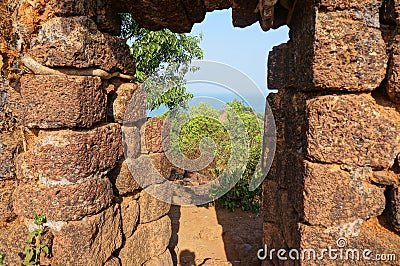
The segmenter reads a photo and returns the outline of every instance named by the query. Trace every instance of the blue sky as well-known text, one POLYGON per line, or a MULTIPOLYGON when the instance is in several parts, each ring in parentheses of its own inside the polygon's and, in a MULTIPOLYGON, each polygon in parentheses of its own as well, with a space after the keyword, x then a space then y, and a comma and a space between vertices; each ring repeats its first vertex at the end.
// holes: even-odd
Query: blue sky
MULTIPOLYGON (((200 45, 204 52, 204 60, 214 61, 226 64, 235 68, 250 78, 261 90, 261 94, 253 95, 244 95, 248 97, 258 98, 258 103, 253 106, 258 112, 263 112, 265 99, 260 99, 268 94, 266 83, 267 59, 269 51, 275 46, 288 41, 288 27, 282 27, 277 30, 271 30, 267 32, 262 31, 258 23, 245 28, 234 28, 232 24, 231 9, 226 10, 216 11, 207 14, 204 21, 194 25, 191 34, 197 34, 202 33, 203 39, 200 45)), ((220 110, 223 102, 230 101, 237 96, 221 86, 206 84, 198 84, 190 84, 186 87, 192 91, 196 98, 191 104, 195 104, 204 99, 200 96, 208 96, 221 101, 221 104, 209 103, 220 110)), ((153 115, 160 113, 162 109, 151 113, 153 115)), ((209 101, 205 97, 204 101, 209 101)), ((241 88, 243 91, 247 88, 241 88)))

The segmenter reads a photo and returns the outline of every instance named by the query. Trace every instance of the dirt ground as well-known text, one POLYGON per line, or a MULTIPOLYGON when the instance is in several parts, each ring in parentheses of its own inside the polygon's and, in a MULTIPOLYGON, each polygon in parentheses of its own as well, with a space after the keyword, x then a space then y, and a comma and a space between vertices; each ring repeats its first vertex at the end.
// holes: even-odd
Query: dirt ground
POLYGON ((175 265, 186 266, 226 266, 230 265, 237 266, 257 266, 261 263, 257 258, 257 250, 262 247, 262 220, 259 213, 244 212, 240 210, 231 211, 224 209, 212 207, 185 207, 173 206, 169 214, 172 221, 173 234, 171 239, 170 248, 174 261, 175 265))

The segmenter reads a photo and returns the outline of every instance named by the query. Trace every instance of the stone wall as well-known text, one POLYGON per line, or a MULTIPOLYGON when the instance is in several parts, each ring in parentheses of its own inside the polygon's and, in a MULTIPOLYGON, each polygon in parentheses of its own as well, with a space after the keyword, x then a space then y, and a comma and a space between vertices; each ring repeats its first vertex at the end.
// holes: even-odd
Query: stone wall
MULTIPOLYGON (((394 1, 383 1, 370 0, 358 2, 340 1, 321 1, 317 2, 309 0, 297 5, 290 26, 290 41, 274 48, 269 57, 268 86, 272 89, 278 89, 278 93, 269 95, 268 101, 274 112, 277 128, 277 150, 273 164, 263 188, 264 241, 271 248, 297 249, 301 251, 308 249, 339 248, 336 241, 341 237, 347 241, 345 248, 362 250, 369 249, 376 253, 400 255, 399 207, 398 188, 399 184, 400 124, 396 56, 398 48, 398 3, 394 1)), ((352 265, 369 265, 370 261, 332 261, 326 254, 324 265, 341 265, 345 263, 352 265)), ((273 260, 264 261, 264 265, 285 265, 289 262, 279 261, 275 255, 273 260)), ((321 261, 299 260, 296 265, 321 265, 321 261)))
MULTIPOLYGON (((132 131, 127 142, 133 150, 128 157, 138 159, 149 156, 158 162, 164 162, 163 152, 153 148, 161 130, 151 120, 146 124, 146 98, 142 85, 130 83, 129 76, 134 74, 135 65, 125 41, 118 37, 120 27, 116 12, 106 3, 99 1, 6 1, 1 3, 0 62, 2 84, 0 92, 0 253, 6 253, 5 263, 9 265, 21 265, 24 257, 24 248, 29 232, 38 227, 32 222, 36 213, 47 216, 42 242, 48 246, 52 254, 50 258, 41 257, 41 265, 172 265, 172 259, 167 247, 171 233, 171 224, 167 215, 170 205, 155 199, 140 188, 128 168, 124 158, 123 132, 132 131), (124 115, 129 102, 130 114, 128 127, 123 126, 124 115), (144 126, 152 137, 147 139, 140 131, 144 126), (140 146, 147 146, 149 152, 140 146)), ((142 176, 148 173, 138 172, 142 176)))
MULTIPOLYGON (((377 253, 400 253, 399 223, 400 125, 399 105, 400 93, 397 83, 399 48, 399 4, 392 0, 365 0, 357 2, 344 0, 298 1, 240 0, 158 1, 119 1, 1 0, 0 5, 0 67, 1 73, 0 110, 0 252, 7 252, 6 263, 19 266, 28 231, 35 229, 32 221, 35 211, 46 215, 48 219, 43 239, 51 248, 53 256, 42 264, 62 265, 171 265, 171 256, 166 248, 170 233, 169 206, 156 200, 141 190, 132 175, 147 175, 149 159, 168 178, 172 168, 165 159, 157 131, 161 121, 153 119, 145 126, 145 99, 142 87, 125 79, 134 74, 135 68, 127 46, 118 36, 120 28, 117 12, 130 12, 139 23, 151 29, 169 28, 177 32, 188 32, 194 23, 202 21, 206 12, 232 7, 233 25, 243 28, 258 21, 264 30, 290 24, 290 42, 274 48, 269 57, 268 85, 279 92, 268 97, 277 124, 277 152, 263 189, 264 242, 272 248, 317 249, 335 245, 339 237, 345 237, 349 248, 370 249, 377 253), (123 130, 133 135, 129 157, 134 158, 142 171, 129 171, 123 155, 122 136, 122 123, 128 99, 134 97, 129 124, 123 130)), ((281 265, 293 263, 275 259, 263 263, 281 265)), ((294 264, 309 265, 322 262, 298 261, 294 264)), ((323 263, 342 265, 341 261, 327 261, 323 263)))

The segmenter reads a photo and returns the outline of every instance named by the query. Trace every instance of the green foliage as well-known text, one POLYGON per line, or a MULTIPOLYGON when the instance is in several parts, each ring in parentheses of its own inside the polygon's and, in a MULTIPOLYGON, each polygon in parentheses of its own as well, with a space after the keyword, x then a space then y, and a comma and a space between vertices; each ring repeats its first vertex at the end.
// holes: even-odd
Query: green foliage
POLYGON ((0 254, 0 266, 6 266, 6 263, 5 265, 4 260, 6 256, 6 254, 0 254))
MULTIPOLYGON (((261 157, 263 130, 263 122, 260 118, 261 115, 254 112, 252 108, 245 106, 243 102, 235 99, 225 105, 226 110, 228 110, 228 125, 233 127, 237 126, 234 120, 230 121, 230 117, 233 113, 237 114, 244 125, 248 136, 248 146, 242 146, 241 149, 248 149, 248 158, 245 170, 238 182, 230 191, 220 198, 218 200, 218 204, 233 210, 235 207, 239 207, 246 211, 249 210, 255 212, 260 209, 261 194, 262 192, 260 187, 259 187, 252 191, 249 190, 249 183, 257 168, 257 165, 261 157)), ((240 138, 244 136, 236 136, 240 138)))
POLYGON ((34 222, 38 227, 39 228, 31 232, 29 232, 29 237, 24 248, 25 258, 23 265, 40 265, 40 255, 42 251, 46 257, 50 255, 49 247, 45 244, 41 244, 40 240, 42 235, 44 231, 43 225, 46 220, 46 217, 38 214, 35 214, 35 218, 34 222))
MULTIPOLYGON (((136 81, 143 82, 153 74, 162 69, 164 69, 173 64, 180 66, 188 66, 192 60, 203 58, 203 52, 199 45, 201 41, 201 35, 192 36, 188 34, 182 34, 174 33, 167 29, 163 29, 158 31, 153 31, 143 28, 132 18, 130 14, 121 14, 122 22, 122 37, 128 40, 132 43, 131 47, 131 51, 136 63, 136 81)), ((179 105, 183 106, 193 95, 186 90, 182 74, 180 81, 166 91, 162 97, 158 100, 152 99, 148 100, 147 107, 151 110, 158 108, 162 105, 166 106, 170 109, 179 105)))
MULTIPOLYGON (((201 140, 205 138, 211 138, 214 142, 216 146, 215 158, 213 162, 206 170, 209 173, 203 173, 215 178, 224 173, 223 179, 224 183, 214 187, 210 194, 219 196, 226 187, 230 188, 235 180, 239 179, 238 183, 228 192, 217 200, 218 205, 225 207, 233 211, 236 207, 256 212, 260 209, 261 191, 261 187, 253 191, 249 191, 249 184, 259 162, 262 148, 263 122, 259 117, 261 115, 254 112, 252 108, 245 106, 243 102, 237 100, 233 100, 225 105, 225 111, 219 112, 206 103, 200 103, 198 107, 195 106, 190 108, 190 113, 193 117, 181 129, 179 136, 179 143, 171 142, 171 149, 175 150, 179 149, 189 158, 194 159, 199 157, 201 140), (227 170, 228 163, 232 156, 236 156, 234 165, 232 169, 227 170), (241 159, 246 160, 244 164, 240 163, 241 159), (242 123, 237 123, 239 119, 242 123)), ((178 117, 178 120, 185 120, 185 118, 178 117)), ((178 134, 172 130, 170 134, 178 134)), ((171 141, 176 137, 171 136, 171 141)))

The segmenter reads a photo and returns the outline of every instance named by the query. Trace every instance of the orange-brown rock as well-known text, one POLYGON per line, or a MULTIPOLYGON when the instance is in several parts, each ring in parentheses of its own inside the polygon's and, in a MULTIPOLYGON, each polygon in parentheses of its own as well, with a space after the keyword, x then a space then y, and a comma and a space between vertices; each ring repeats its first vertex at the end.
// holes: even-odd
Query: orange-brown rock
POLYGON ((36 213, 46 216, 47 220, 60 221, 80 220, 86 216, 95 214, 108 207, 112 203, 113 195, 111 184, 107 178, 94 178, 92 179, 87 179, 80 183, 67 185, 46 186, 40 183, 32 183, 22 184, 17 188, 13 194, 13 203, 15 213, 21 216, 33 219, 36 213))
POLYGON ((105 115, 106 97, 101 85, 101 81, 99 77, 92 77, 59 75, 50 75, 46 76, 36 75, 27 75, 21 78, 21 93, 24 106, 24 116, 22 120, 27 127, 52 128, 64 128, 89 127, 103 119, 105 115))
MULTIPOLYGON (((338 232, 337 228, 325 228, 318 226, 310 226, 302 224, 298 224, 299 236, 299 248, 301 252, 306 249, 315 249, 317 256, 321 254, 322 249, 330 247, 338 250, 331 253, 338 258, 335 260, 329 259, 328 253, 325 253, 324 260, 303 260, 301 265, 321 265, 322 262, 325 265, 337 265, 338 262, 347 263, 353 263, 349 265, 371 265, 376 264, 379 257, 374 257, 378 254, 398 254, 400 250, 400 245, 397 235, 385 228, 384 222, 380 219, 375 218, 367 221, 357 226, 349 226, 341 228, 338 232), (371 253, 365 253, 371 259, 363 259, 363 253, 365 249, 371 250, 371 253), (354 235, 346 235, 345 231, 357 233, 354 235), (351 251, 348 255, 350 259, 346 260, 346 255, 347 249, 351 251), (337 243, 342 243, 345 247, 340 248, 337 243), (342 250, 344 254, 340 260, 340 250, 342 250), (355 251, 354 255, 356 259, 352 259, 353 254, 352 251, 355 251), (357 253, 361 259, 357 261, 357 253), (342 238, 342 242, 339 242, 338 238, 342 238)), ((391 260, 387 259, 386 264, 397 265, 396 260, 391 260)))
MULTIPOLYGON (((296 207, 301 205, 302 212, 301 219, 311 225, 320 225, 329 226, 348 223, 358 219, 365 220, 381 215, 385 208, 385 202, 384 187, 379 187, 368 182, 373 173, 371 168, 367 167, 356 167, 344 170, 337 166, 333 166, 304 162, 304 175, 301 179, 303 180, 303 202, 295 202, 296 207)), ((295 181, 298 177, 292 176, 295 181)))
POLYGON ((146 97, 143 86, 137 83, 123 83, 116 86, 116 89, 110 93, 109 98, 108 117, 119 123, 125 122, 126 123, 133 123, 141 120, 146 118, 146 97), (125 116, 127 116, 125 121, 124 122, 125 116))
POLYGON ((139 185, 132 175, 130 171, 126 162, 126 161, 121 162, 123 163, 118 163, 118 164, 114 169, 110 171, 107 175, 114 186, 116 188, 118 195, 124 196, 128 194, 132 194, 140 189, 139 185))
POLYGON ((373 0, 361 3, 357 2, 357 9, 336 10, 335 12, 325 12, 323 8, 319 10, 313 1, 309 0, 297 6, 292 21, 292 37, 294 46, 296 81, 298 88, 302 90, 329 90, 352 91, 372 91, 379 87, 385 76, 387 60, 386 46, 379 28, 379 5, 373 0))
POLYGON ((120 247, 122 243, 121 222, 119 208, 118 206, 113 206, 100 213, 82 220, 69 222, 58 231, 53 231, 54 238, 53 242, 52 251, 53 256, 52 261, 52 265, 62 266, 71 265, 81 265, 94 266, 103 265, 116 249, 120 247))
POLYGON ((13 205, 12 198, 13 194, 18 184, 19 183, 15 180, 4 180, 0 179, 0 223, 3 222, 7 222, 12 220, 16 216, 13 209, 13 205))
POLYGON ((160 218, 168 213, 170 209, 170 204, 159 200, 153 196, 144 191, 140 193, 140 196, 138 201, 140 208, 141 212, 140 213, 139 222, 142 224, 151 222, 160 219, 160 218))
POLYGON ((145 263, 144 266, 161 266, 159 265, 168 266, 172 266, 174 265, 172 259, 171 253, 170 253, 169 249, 166 249, 164 253, 163 253, 157 257, 153 258, 145 263))
POLYGON ((38 62, 49 67, 61 67, 84 68, 94 67, 102 69, 109 72, 118 71, 128 74, 133 74, 135 70, 134 62, 129 53, 129 48, 122 39, 98 31, 96 24, 87 17, 79 17, 73 16, 71 17, 58 17, 50 20, 43 24, 36 38, 31 41, 31 47, 29 54, 38 62))
POLYGON ((234 26, 239 27, 245 27, 251 25, 259 20, 259 14, 260 13, 256 12, 257 6, 259 4, 259 0, 232 0, 232 21, 234 26))
POLYGON ((359 95, 349 94, 347 95, 330 95, 317 97, 307 100, 307 112, 306 110, 308 127, 307 134, 307 142, 306 146, 307 156, 312 160, 328 163, 334 163, 355 164, 361 166, 369 165, 373 167, 388 168, 394 165, 395 159, 400 152, 400 136, 398 133, 400 129, 400 116, 396 110, 390 107, 385 107, 378 104, 374 98, 367 94, 359 95))
POLYGON ((9 179, 13 179, 15 176, 15 168, 14 159, 19 153, 23 151, 22 139, 19 132, 6 132, 0 133, 0 180, 9 179))
POLYGON ((399 187, 397 186, 390 186, 387 190, 387 213, 389 220, 390 223, 392 227, 396 232, 400 232, 400 196, 399 187))
POLYGON ((137 228, 134 234, 129 238, 127 238, 125 244, 121 250, 119 256, 123 265, 141 265, 146 262, 162 254, 166 249, 168 245, 171 234, 171 222, 169 216, 164 216, 163 218, 156 221, 144 224, 140 224, 137 228))
POLYGON ((8 223, 5 227, 0 225, 0 254, 6 254, 4 262, 7 265, 22 265, 23 261, 23 253, 26 241, 28 240, 28 229, 20 219, 17 219, 12 222, 8 223))
POLYGON ((31 150, 21 155, 18 159, 18 167, 17 171, 19 179, 26 179, 39 178, 43 183, 71 182, 75 183, 81 179, 90 176, 100 174, 112 169, 122 155, 122 145, 121 128, 119 124, 105 124, 89 130, 70 130, 48 131, 40 131, 38 137, 31 150))
POLYGON ((294 56, 291 41, 274 47, 268 56, 268 76, 267 74, 268 88, 271 89, 278 89, 287 88, 294 85, 294 81, 295 77, 294 71, 295 67, 294 62, 294 56))
MULTIPOLYGON (((139 206, 138 201, 131 197, 124 197, 123 200, 120 205, 121 211, 122 227, 122 231, 125 238, 127 238, 131 237, 135 230, 139 219, 139 206)), ((142 208, 142 212, 146 212, 149 210, 143 209, 142 208)))
POLYGON ((143 148, 145 148, 147 152, 154 153, 161 153, 168 148, 169 142, 169 128, 170 126, 167 120, 162 118, 150 118, 146 123, 144 127, 143 132, 141 133, 144 140, 145 147, 141 147, 143 153, 143 148))

